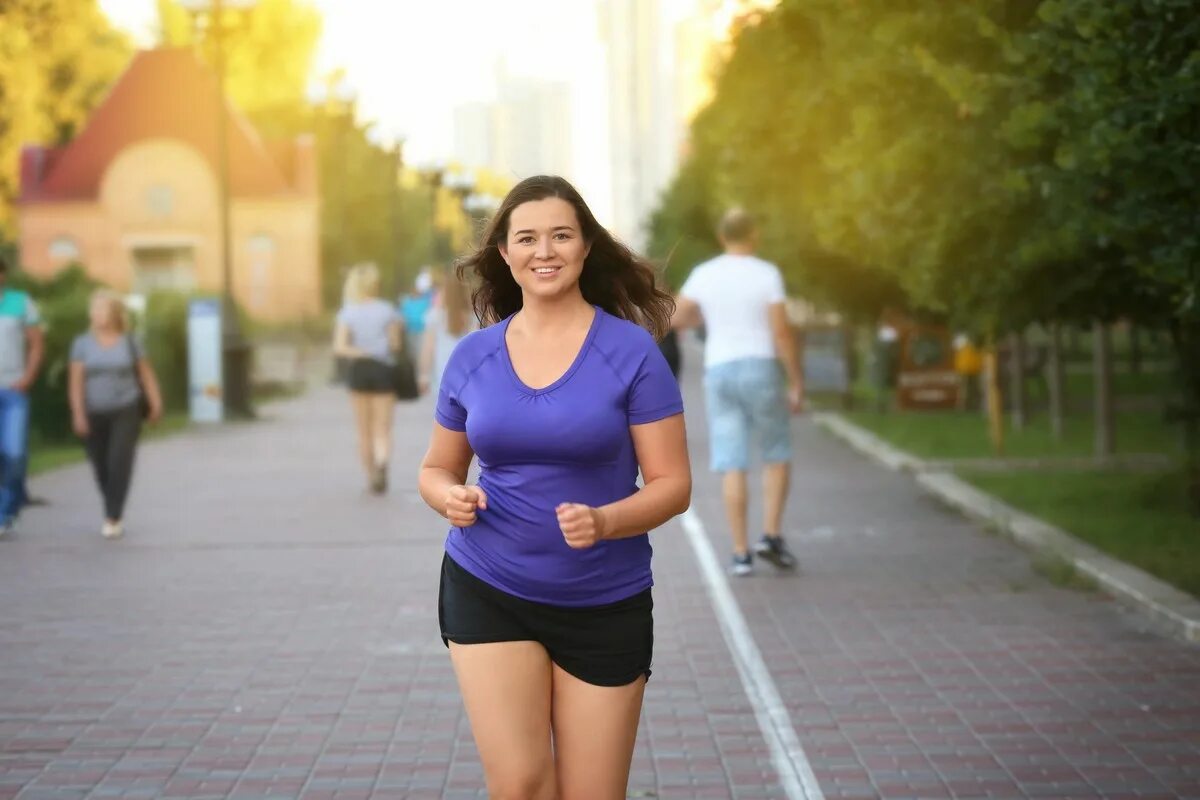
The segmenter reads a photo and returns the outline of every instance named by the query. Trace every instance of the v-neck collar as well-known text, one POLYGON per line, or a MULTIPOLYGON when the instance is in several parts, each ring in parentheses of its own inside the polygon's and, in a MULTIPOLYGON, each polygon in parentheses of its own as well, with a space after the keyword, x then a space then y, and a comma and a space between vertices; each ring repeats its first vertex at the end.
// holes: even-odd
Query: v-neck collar
POLYGON ((603 310, 598 306, 593 306, 595 312, 587 334, 574 359, 565 372, 554 381, 545 387, 534 389, 523 382, 516 372, 507 343, 507 332, 510 324, 516 312, 504 320, 500 336, 503 361, 509 374, 517 388, 526 394, 533 396, 541 395, 552 391, 568 381, 582 364, 600 325, 603 310))

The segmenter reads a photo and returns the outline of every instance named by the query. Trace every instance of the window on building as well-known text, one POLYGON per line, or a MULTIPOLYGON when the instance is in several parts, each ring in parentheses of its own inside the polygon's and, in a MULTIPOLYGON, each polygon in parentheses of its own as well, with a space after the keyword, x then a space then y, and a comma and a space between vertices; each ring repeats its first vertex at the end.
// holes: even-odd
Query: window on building
POLYGON ((80 251, 77 245, 73 239, 67 236, 58 236, 50 243, 48 251, 51 261, 57 264, 62 264, 76 262, 80 261, 80 251))
POLYGON ((165 218, 170 217, 174 209, 174 193, 171 186, 164 184, 156 184, 151 186, 146 190, 145 197, 146 208, 151 216, 157 218, 165 218))
POLYGON ((134 276, 133 287, 135 292, 146 294, 157 290, 180 291, 190 291, 196 287, 195 260, 193 248, 189 245, 182 246, 156 246, 135 248, 132 253, 134 276))

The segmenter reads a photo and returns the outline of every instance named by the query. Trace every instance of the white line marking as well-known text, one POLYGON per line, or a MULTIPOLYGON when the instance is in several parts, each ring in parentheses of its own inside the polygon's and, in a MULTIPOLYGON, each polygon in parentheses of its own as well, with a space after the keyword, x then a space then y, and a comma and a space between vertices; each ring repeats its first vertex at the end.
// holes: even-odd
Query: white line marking
POLYGON ((690 509, 681 516, 682 524, 697 559, 724 638, 731 653, 745 692, 753 708, 762 735, 770 750, 772 762, 789 800, 825 800, 791 722, 783 701, 752 636, 698 515, 690 509))

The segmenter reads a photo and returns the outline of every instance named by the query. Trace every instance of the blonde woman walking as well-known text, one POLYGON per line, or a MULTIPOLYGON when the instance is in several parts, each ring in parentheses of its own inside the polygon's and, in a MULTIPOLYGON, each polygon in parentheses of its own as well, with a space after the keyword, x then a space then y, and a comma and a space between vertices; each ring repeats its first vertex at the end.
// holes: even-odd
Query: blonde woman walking
POLYGON ((124 304, 120 296, 110 290, 99 290, 92 295, 89 309, 90 329, 75 339, 71 347, 68 377, 68 391, 74 431, 83 439, 103 501, 105 518, 100 531, 105 538, 116 539, 123 535, 123 512, 131 481, 137 445, 144 417, 152 425, 162 417, 162 399, 156 375, 142 345, 129 333, 124 304))
POLYGON ((351 269, 344 291, 345 302, 337 317, 333 347, 335 356, 349 359, 347 382, 356 421, 360 455, 371 493, 380 494, 386 491, 388 466, 392 444, 393 409, 396 401, 393 376, 394 355, 402 346, 403 329, 395 307, 379 298, 380 276, 375 264, 365 263, 351 269))

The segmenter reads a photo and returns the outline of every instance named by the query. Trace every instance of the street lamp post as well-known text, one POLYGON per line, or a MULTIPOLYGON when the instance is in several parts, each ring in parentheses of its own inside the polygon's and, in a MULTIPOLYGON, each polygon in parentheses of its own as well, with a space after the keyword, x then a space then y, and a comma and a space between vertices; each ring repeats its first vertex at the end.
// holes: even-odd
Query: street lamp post
POLYGON ((437 225, 437 207, 438 195, 446 174, 446 166, 440 161, 433 161, 418 169, 418 173, 430 188, 429 261, 431 266, 437 263, 440 253, 437 225))
POLYGON ((218 209, 222 282, 222 347, 223 363, 224 405, 227 414, 244 418, 254 416, 250 401, 249 361, 250 349, 242 334, 233 291, 228 126, 228 117, 225 93, 226 79, 223 11, 227 9, 246 10, 253 6, 255 0, 181 0, 181 5, 195 16, 198 24, 203 15, 207 14, 213 42, 216 85, 218 209))
POLYGON ((401 205, 402 201, 399 182, 401 170, 403 165, 403 139, 396 138, 388 152, 391 160, 388 189, 391 200, 390 205, 392 224, 393 278, 395 291, 399 291, 402 286, 402 209, 401 205))
POLYGON ((445 185, 454 195, 458 202, 459 209, 466 212, 466 200, 473 190, 475 186, 475 180, 471 175, 465 172, 454 172, 447 176, 445 180, 445 185))
MULTIPOLYGON (((331 287, 326 283, 326 292, 340 291, 352 252, 351 243, 348 233, 346 170, 325 167, 330 156, 322 155, 322 191, 323 195, 322 252, 324 281, 328 281, 330 274, 337 278, 337 286, 331 287)), ((317 118, 320 153, 343 155, 349 135, 354 126, 356 92, 337 75, 309 86, 307 96, 317 118)))

